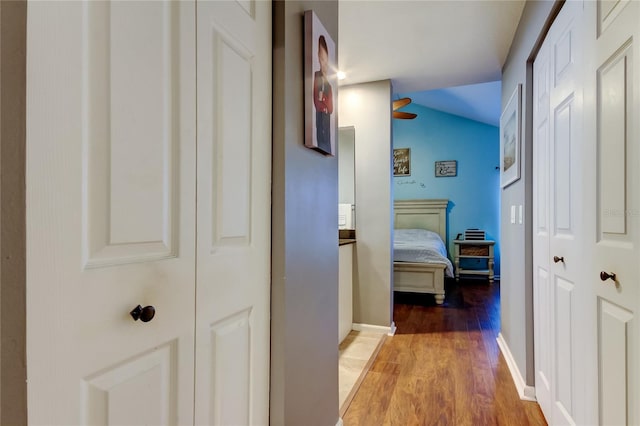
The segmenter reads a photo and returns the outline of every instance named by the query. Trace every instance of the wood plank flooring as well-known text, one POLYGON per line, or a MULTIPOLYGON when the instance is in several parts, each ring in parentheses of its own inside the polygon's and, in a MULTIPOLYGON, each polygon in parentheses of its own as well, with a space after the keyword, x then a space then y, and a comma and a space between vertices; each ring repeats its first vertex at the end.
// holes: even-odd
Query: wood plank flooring
POLYGON ((436 306, 431 295, 395 294, 394 318, 397 328, 396 335, 387 339, 343 417, 344 426, 408 425, 547 425, 537 403, 520 400, 505 361, 497 345, 496 338, 500 329, 499 283, 490 285, 483 281, 469 280, 457 284, 453 281, 447 283, 447 297, 443 306, 436 306))

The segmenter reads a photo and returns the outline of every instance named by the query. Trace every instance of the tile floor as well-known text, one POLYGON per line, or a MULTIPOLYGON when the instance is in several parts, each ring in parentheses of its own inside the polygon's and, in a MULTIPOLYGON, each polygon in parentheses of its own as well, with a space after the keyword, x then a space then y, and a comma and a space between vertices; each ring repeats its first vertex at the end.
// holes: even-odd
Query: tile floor
POLYGON ((358 387, 370 365, 373 363, 374 356, 380 348, 383 338, 387 335, 382 333, 359 331, 352 330, 339 346, 339 392, 340 410, 341 414, 345 412, 358 387))

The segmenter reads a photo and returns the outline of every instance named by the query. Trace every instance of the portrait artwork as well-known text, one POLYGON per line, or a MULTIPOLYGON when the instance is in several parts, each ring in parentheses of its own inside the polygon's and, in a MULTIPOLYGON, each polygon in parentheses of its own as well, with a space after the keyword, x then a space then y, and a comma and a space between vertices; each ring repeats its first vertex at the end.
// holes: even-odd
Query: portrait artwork
POLYGON ((335 156, 336 148, 336 109, 337 104, 336 51, 334 42, 316 15, 313 11, 306 11, 304 15, 305 44, 305 146, 327 155, 335 156))

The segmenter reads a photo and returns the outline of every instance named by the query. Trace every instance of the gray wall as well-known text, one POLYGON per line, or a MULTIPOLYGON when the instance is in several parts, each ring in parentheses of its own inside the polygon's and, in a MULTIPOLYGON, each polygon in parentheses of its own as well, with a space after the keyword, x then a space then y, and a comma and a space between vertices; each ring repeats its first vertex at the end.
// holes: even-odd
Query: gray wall
POLYGON ((533 310, 532 221, 532 92, 532 78, 531 63, 562 1, 548 0, 546 1, 527 1, 509 53, 503 69, 502 86, 502 106, 504 107, 518 84, 522 84, 521 137, 521 178, 503 190, 501 200, 501 249, 502 257, 501 280, 501 332, 527 385, 534 386, 533 310), (524 205, 524 221, 523 225, 510 223, 510 205, 524 205))
POLYGON ((26 319, 25 290, 26 286, 25 233, 25 139, 26 111, 26 1, 9 2, 1 1, 0 6, 0 424, 5 425, 27 424, 26 383, 26 319))
POLYGON ((391 326, 393 309, 392 286, 392 202, 393 198, 391 182, 392 178, 392 150, 391 109, 392 89, 390 80, 340 87, 340 103, 339 126, 355 126, 355 154, 356 234, 357 242, 355 246, 353 288, 353 322, 387 327, 391 326))
POLYGON ((335 425, 339 418, 338 395, 338 214, 338 162, 336 157, 326 157, 304 146, 303 41, 303 11, 310 9, 314 10, 338 46, 338 1, 275 1, 273 11, 274 48, 273 57, 273 126, 272 251, 271 425, 335 425))

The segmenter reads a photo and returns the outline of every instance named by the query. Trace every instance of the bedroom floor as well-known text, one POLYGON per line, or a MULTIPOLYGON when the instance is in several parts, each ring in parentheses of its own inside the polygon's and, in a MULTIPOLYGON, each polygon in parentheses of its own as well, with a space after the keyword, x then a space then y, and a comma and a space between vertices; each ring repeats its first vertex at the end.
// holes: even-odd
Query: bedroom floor
POLYGON ((546 425, 545 421, 537 403, 520 400, 506 363, 495 341, 500 328, 499 282, 491 285, 479 280, 462 280, 457 285, 454 280, 446 284, 447 297, 443 306, 436 306, 432 295, 395 294, 394 319, 397 327, 396 336, 387 338, 343 417, 344 425, 408 425, 427 424, 450 425, 546 425))

